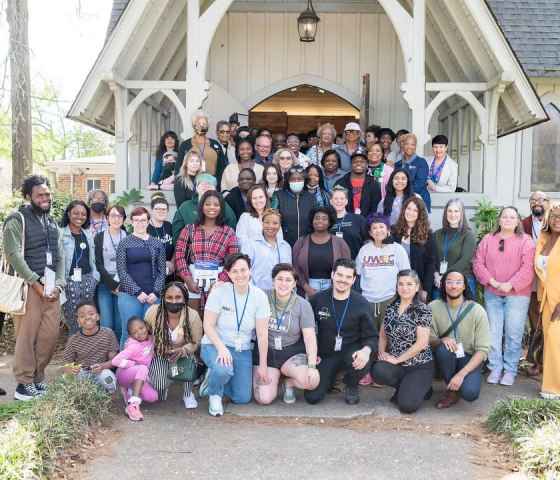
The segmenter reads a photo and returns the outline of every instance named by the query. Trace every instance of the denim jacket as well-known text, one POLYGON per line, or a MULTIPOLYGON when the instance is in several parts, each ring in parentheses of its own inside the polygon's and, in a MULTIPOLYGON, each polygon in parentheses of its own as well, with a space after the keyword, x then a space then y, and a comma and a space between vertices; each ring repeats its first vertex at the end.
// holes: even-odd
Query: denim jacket
MULTIPOLYGON (((69 277, 71 273, 70 271, 72 263, 74 257, 75 243, 74 237, 72 235, 68 226, 61 228, 62 241, 65 261, 65 278, 69 277)), ((91 268, 91 273, 98 282, 100 278, 100 275, 96 267, 95 260, 95 249, 92 235, 90 231, 82 229, 82 231, 86 238, 89 249, 89 256, 91 268)))

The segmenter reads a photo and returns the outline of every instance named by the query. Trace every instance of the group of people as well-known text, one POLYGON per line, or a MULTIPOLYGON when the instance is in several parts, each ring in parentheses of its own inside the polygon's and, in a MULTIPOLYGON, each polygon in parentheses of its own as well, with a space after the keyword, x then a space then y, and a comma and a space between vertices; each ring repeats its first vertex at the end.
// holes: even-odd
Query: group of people
POLYGON ((522 354, 526 317, 530 311, 532 336, 529 356, 537 373, 543 368, 542 395, 547 399, 560 397, 559 297, 560 207, 538 191, 531 196, 531 216, 523 221, 514 206, 501 209, 496 230, 477 242, 460 199, 451 199, 443 209, 442 228, 432 233, 430 222, 431 192, 456 190, 457 167, 447 155, 447 138, 437 135, 433 142, 434 158, 428 161, 417 155, 415 135, 371 126, 363 136, 358 123, 346 124, 343 144, 335 145, 336 132, 331 124, 320 126, 315 141, 304 154, 298 135, 274 135, 263 129, 253 138, 251 130, 231 122, 218 122, 218 140, 208 138, 208 118, 199 113, 193 119, 194 136, 180 144, 173 131, 164 134, 151 185, 154 190, 173 190, 177 209, 171 222, 166 194, 155 191, 149 208, 137 207, 128 213, 100 191, 90 192, 88 201, 74 200, 67 206, 60 226, 50 217, 51 195, 48 179, 35 175, 25 179, 21 192, 28 203, 6 220, 4 227, 4 251, 8 262, 29 285, 26 313, 16 321, 15 375, 17 380, 16 399, 29 400, 45 391, 44 372, 57 344, 61 304, 70 335, 64 353, 66 373, 90 378, 111 392, 120 389, 129 419, 142 420, 141 403, 165 400, 183 358, 196 365, 196 377, 183 382, 185 408, 197 408, 196 385, 200 380, 198 395, 209 395, 209 414, 222 416, 224 395, 236 403, 272 403, 280 392, 285 403, 296 402, 296 389, 303 389, 306 402, 317 404, 334 388, 341 374, 347 404, 359 403, 359 385, 388 386, 396 389, 392 399, 402 412, 415 412, 429 395, 436 369, 448 387, 435 406, 444 408, 479 397, 485 362, 490 370, 487 383, 513 386, 522 354), (478 282, 484 290, 484 307, 475 301, 478 282))

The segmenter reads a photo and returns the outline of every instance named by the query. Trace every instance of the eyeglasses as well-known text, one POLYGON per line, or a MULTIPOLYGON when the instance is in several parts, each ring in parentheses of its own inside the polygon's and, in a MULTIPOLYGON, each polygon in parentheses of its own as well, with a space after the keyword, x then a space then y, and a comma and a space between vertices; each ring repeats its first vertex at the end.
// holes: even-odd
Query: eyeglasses
POLYGON ((505 239, 500 239, 499 243, 499 247, 498 250, 503 253, 505 249, 505 239))
POLYGON ((229 130, 219 130, 218 133, 222 134, 227 133, 228 133, 228 134, 232 132, 229 130))
POLYGON ((279 156, 278 158, 282 160, 292 160, 292 156, 279 156))
POLYGON ((359 131, 355 130, 347 130, 346 129, 345 134, 359 134, 359 131))
POLYGON ((288 172, 289 174, 296 173, 303 174, 304 172, 304 168, 301 166, 297 165, 290 168, 288 172))
POLYGON ((166 207, 155 207, 153 210, 157 212, 167 212, 168 210, 168 208, 166 207))
POLYGON ((464 281, 462 280, 446 280, 445 284, 451 286, 460 286, 464 285, 464 281))
POLYGON ((113 218, 117 219, 122 218, 124 217, 120 214, 118 213, 111 213, 110 215, 109 213, 109 218, 113 218))
POLYGON ((142 218, 143 219, 135 218, 131 219, 132 223, 145 224, 149 223, 148 222, 148 219, 142 218))

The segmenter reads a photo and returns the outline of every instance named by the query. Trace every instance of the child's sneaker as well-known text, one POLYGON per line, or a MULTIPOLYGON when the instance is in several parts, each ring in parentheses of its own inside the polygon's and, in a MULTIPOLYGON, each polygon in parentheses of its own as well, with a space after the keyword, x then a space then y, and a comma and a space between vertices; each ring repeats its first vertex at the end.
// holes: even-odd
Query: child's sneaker
POLYGON ((132 397, 129 401, 128 405, 125 409, 125 411, 131 421, 140 421, 144 419, 143 415, 140 409, 140 402, 137 401, 137 397, 132 397))
POLYGON ((198 405, 197 401, 193 392, 191 392, 189 396, 186 391, 183 396, 183 401, 186 409, 196 409, 198 405))

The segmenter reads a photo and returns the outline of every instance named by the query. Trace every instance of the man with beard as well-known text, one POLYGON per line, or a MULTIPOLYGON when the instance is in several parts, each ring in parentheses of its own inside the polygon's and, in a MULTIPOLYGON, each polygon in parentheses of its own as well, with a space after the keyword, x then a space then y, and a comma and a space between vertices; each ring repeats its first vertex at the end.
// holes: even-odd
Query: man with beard
POLYGON ((178 177, 185 155, 191 150, 196 151, 203 160, 203 165, 205 165, 205 172, 217 178, 219 186, 221 183, 221 177, 227 161, 221 146, 218 141, 208 138, 209 123, 208 118, 202 111, 197 111, 192 118, 192 125, 194 132, 193 137, 182 142, 179 148, 179 154, 175 166, 175 176, 178 177))
POLYGON ((30 400, 42 394, 46 389, 44 372, 55 350, 59 332, 60 314, 60 295, 64 287, 64 257, 61 236, 54 220, 49 215, 52 203, 48 179, 42 176, 34 175, 25 178, 21 189, 22 195, 29 203, 7 218, 4 225, 3 242, 7 262, 29 285, 24 316, 16 316, 15 325, 16 335, 15 358, 13 370, 18 384, 15 393, 16 400, 30 400))
POLYGON ((352 260, 342 258, 335 261, 331 275, 332 288, 318 293, 309 299, 313 310, 317 327, 318 353, 321 360, 318 365, 308 364, 308 368, 319 368, 320 382, 316 390, 306 390, 304 394, 306 401, 311 404, 315 404, 323 400, 329 390, 333 387, 338 372, 344 371, 345 397, 346 404, 354 405, 360 401, 358 382, 369 370, 371 363, 371 354, 377 352, 378 334, 370 319, 371 311, 368 301, 360 294, 352 290, 352 286, 356 279, 356 266, 352 260))
MULTIPOLYGON (((546 208, 548 207, 549 199, 545 193, 540 191, 535 191, 530 196, 529 203, 531 214, 522 220, 522 223, 525 233, 532 237, 536 245, 539 236, 546 208)), ((531 330, 530 335, 529 348, 527 354, 527 360, 534 365, 528 367, 527 371, 529 375, 534 376, 538 375, 541 369, 540 364, 542 360, 536 359, 535 350, 540 350, 542 353, 542 346, 535 345, 533 341, 533 337, 538 328, 540 307, 537 295, 536 279, 532 290, 529 311, 529 317, 531 330)))
POLYGON ((482 306, 469 299, 470 295, 466 280, 462 272, 450 271, 443 276, 441 283, 441 298, 430 303, 432 314, 432 321, 430 341, 434 355, 446 385, 446 391, 435 407, 439 409, 448 408, 455 404, 462 398, 470 403, 479 397, 482 379, 482 366, 487 357, 490 346, 490 334, 488 318, 486 312, 482 306))

